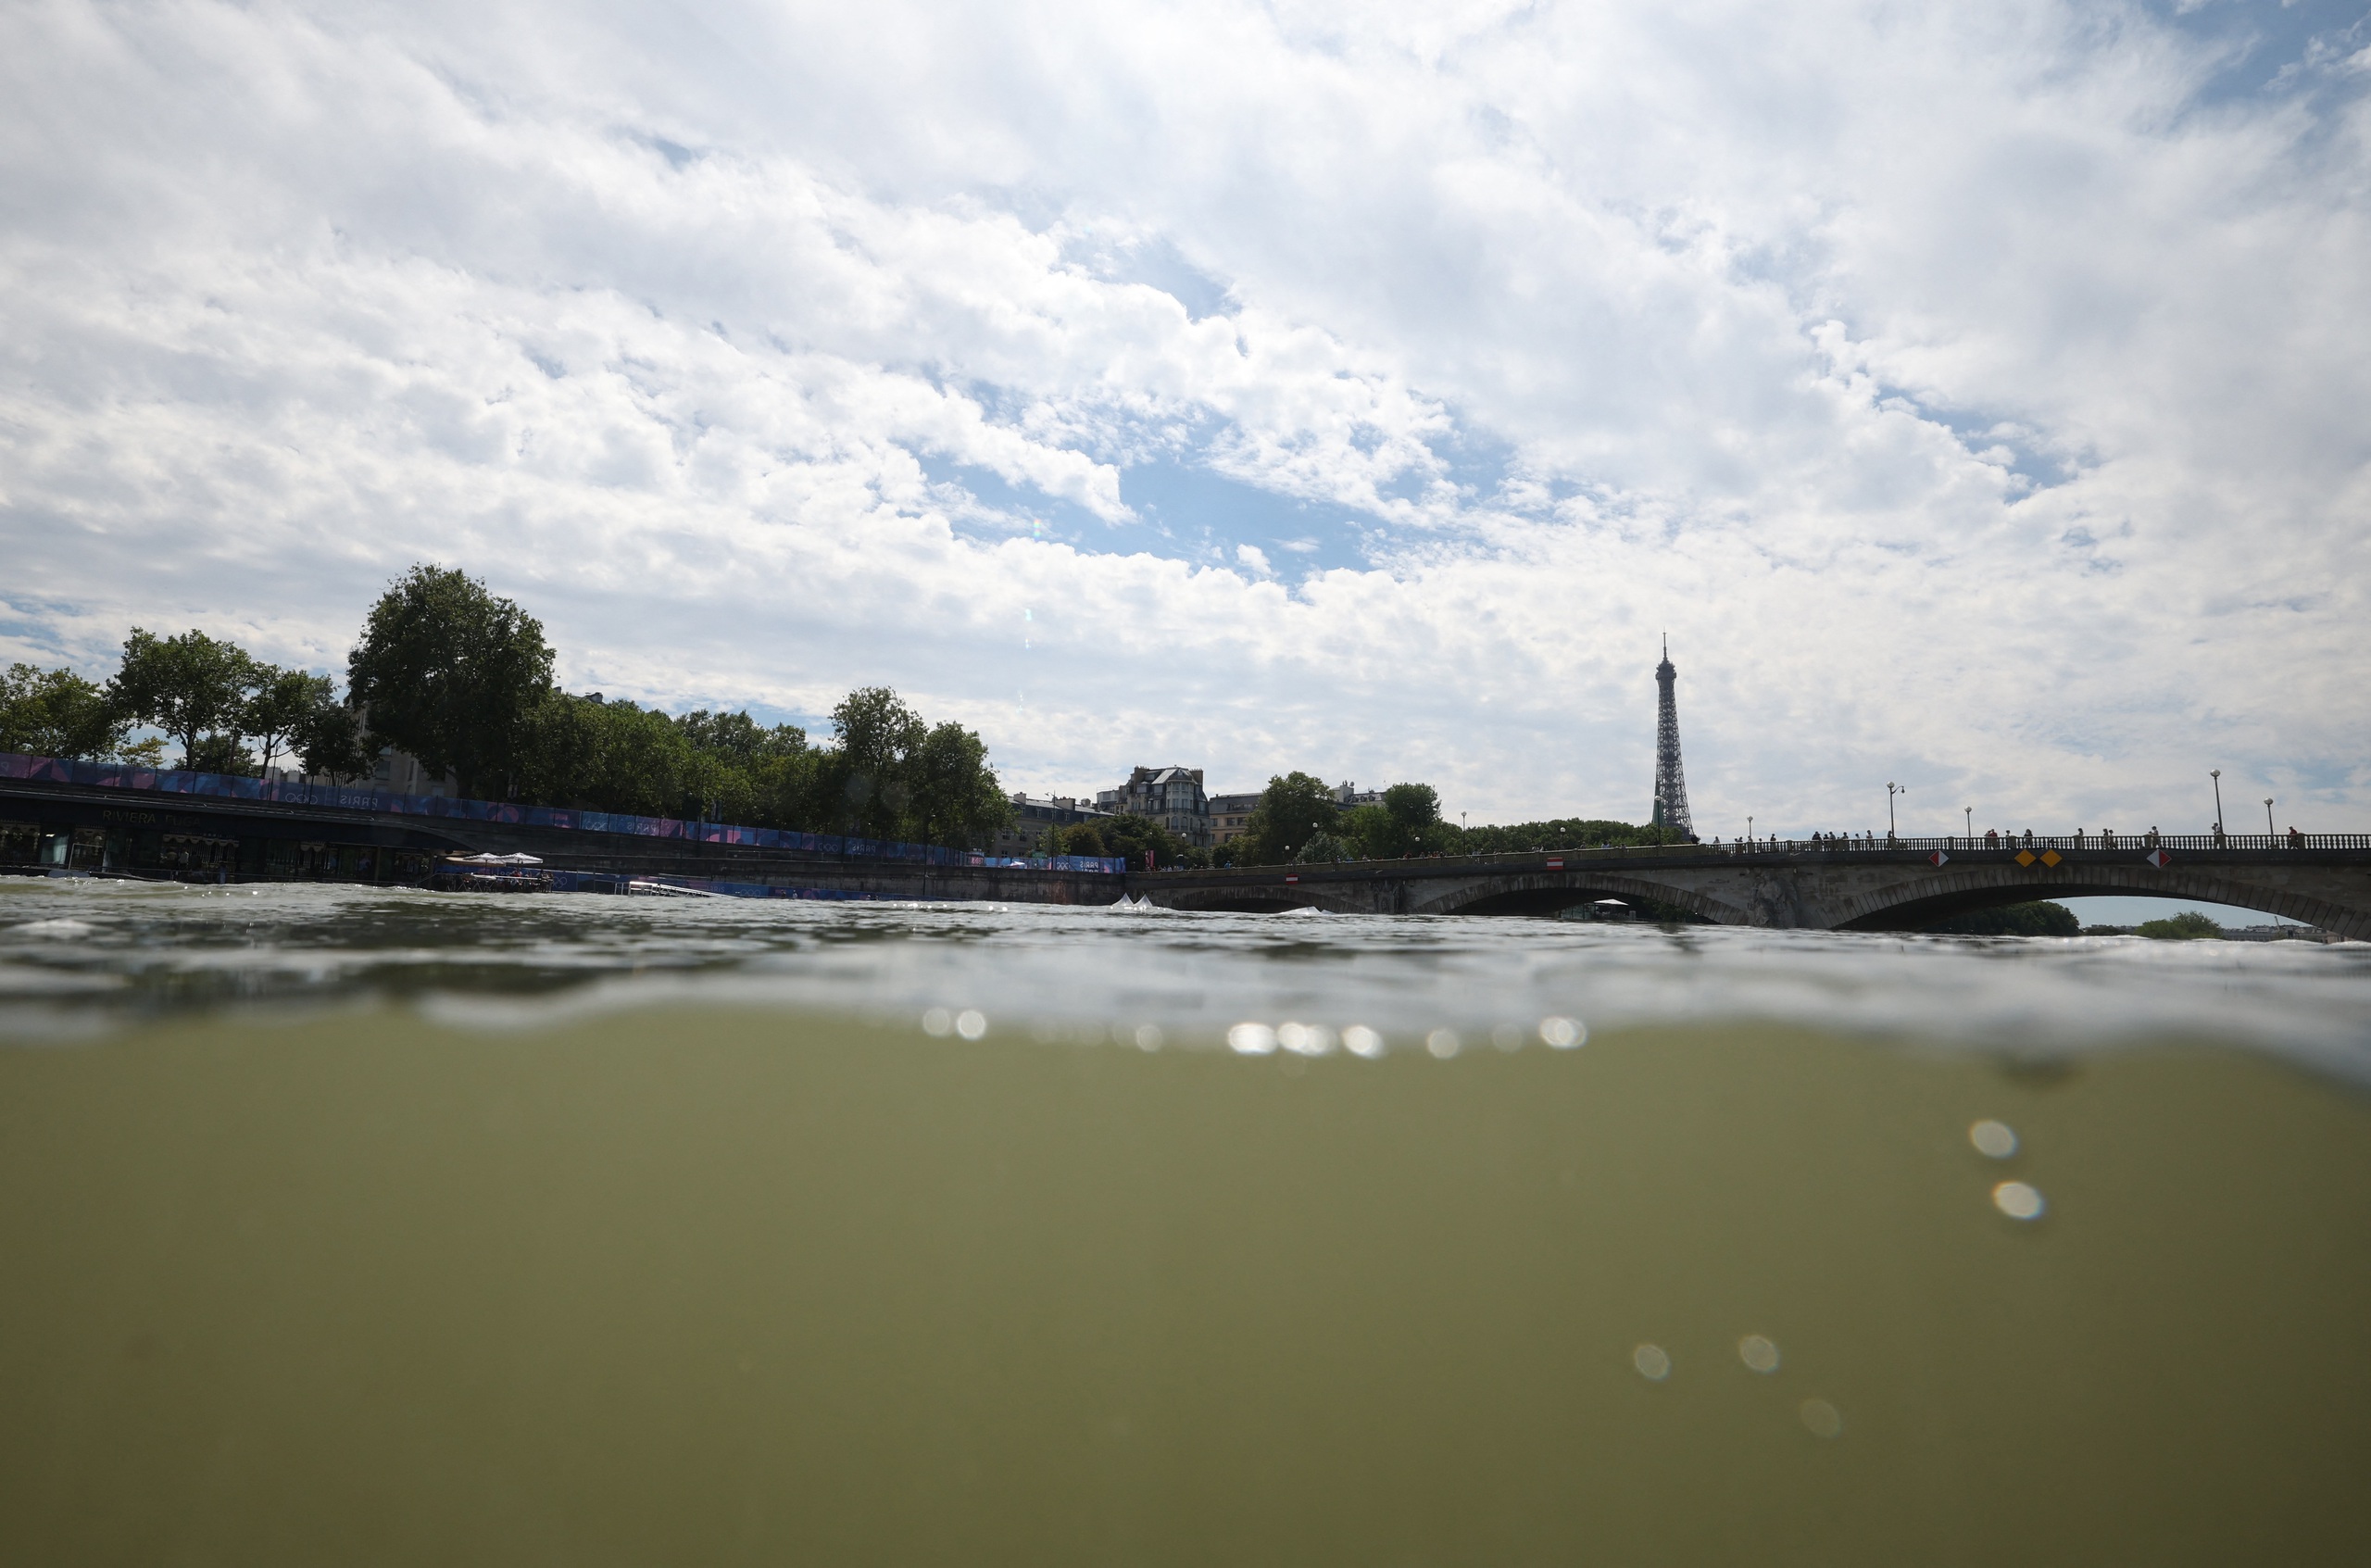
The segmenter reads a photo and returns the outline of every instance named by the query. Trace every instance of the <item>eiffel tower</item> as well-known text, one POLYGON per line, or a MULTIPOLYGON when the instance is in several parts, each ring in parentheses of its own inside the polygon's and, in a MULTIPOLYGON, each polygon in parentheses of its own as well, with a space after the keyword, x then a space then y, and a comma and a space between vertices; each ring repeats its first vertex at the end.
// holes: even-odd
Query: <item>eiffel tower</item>
POLYGON ((1687 842, 1696 842, 1689 812, 1682 766, 1675 693, 1676 671, 1668 656, 1667 633, 1663 640, 1663 655, 1655 673, 1660 691, 1653 825, 1673 830, 1687 842))

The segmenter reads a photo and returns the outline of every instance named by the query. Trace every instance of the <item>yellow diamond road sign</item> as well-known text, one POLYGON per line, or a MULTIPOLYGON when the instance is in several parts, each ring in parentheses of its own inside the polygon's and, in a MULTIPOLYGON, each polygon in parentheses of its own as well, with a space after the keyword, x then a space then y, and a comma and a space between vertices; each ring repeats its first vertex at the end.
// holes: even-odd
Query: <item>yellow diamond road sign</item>
POLYGON ((2062 857, 2054 850, 2044 850, 2040 858, 2041 863, 2048 867, 2054 867, 2061 862, 2062 857))
POLYGON ((2022 867, 2029 867, 2035 863, 2036 858, 2030 850, 2021 850, 2014 858, 2016 862, 2022 867))

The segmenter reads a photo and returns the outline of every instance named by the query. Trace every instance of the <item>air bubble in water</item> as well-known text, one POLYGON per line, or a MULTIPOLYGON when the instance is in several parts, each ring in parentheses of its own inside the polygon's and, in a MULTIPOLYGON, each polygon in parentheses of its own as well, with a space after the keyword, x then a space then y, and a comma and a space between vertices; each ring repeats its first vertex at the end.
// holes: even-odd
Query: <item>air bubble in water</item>
POLYGON ((1147 1023, 1140 1026, 1135 1031, 1134 1039, 1139 1048, 1148 1052, 1159 1051, 1166 1041, 1163 1031, 1154 1024, 1147 1023))
POLYGON ((1275 1033, 1276 1042, 1286 1049, 1299 1055, 1313 1056, 1327 1054, 1334 1048, 1335 1037, 1332 1030, 1323 1025, 1306 1025, 1291 1021, 1277 1026, 1275 1033))
POLYGON ((954 1025, 953 1016, 948 1010, 942 1008, 932 1008, 922 1014, 921 1026, 927 1035, 943 1037, 952 1032, 954 1025))
POLYGON ((1572 1048, 1587 1043, 1587 1028, 1573 1019, 1560 1016, 1550 1016, 1541 1020, 1537 1029, 1540 1038, 1550 1047, 1561 1049, 1572 1048))
POLYGON ((1997 1208, 2010 1218, 2023 1222, 2035 1220, 2042 1215, 2046 1207, 2045 1199, 2039 1190, 2025 1182, 2009 1181, 1999 1184, 1993 1190, 1993 1200, 1997 1208))
POLYGON ((966 1010, 958 1014, 954 1022, 956 1032, 965 1040, 977 1040, 983 1037, 986 1032, 987 1022, 983 1013, 976 1010, 966 1010))
POLYGON ((1824 1438, 1834 1438, 1841 1433, 1843 1422, 1840 1413, 1834 1405, 1825 1399, 1814 1398, 1803 1400, 1799 1408, 1799 1416, 1805 1428, 1814 1436, 1824 1438))
POLYGON ((1377 1031, 1363 1025, 1350 1025, 1342 1031, 1342 1043, 1352 1054, 1368 1059, 1376 1058, 1383 1054, 1385 1044, 1383 1037, 1377 1031))
POLYGON ((1973 1123, 1968 1134, 1970 1143, 1980 1153, 1992 1160, 2005 1160, 2015 1154, 2019 1147, 2019 1138, 2012 1128, 1998 1120, 1985 1119, 1973 1123))
POLYGON ((1639 1374, 1651 1381, 1662 1382, 1670 1375, 1673 1366, 1672 1360, 1668 1353, 1659 1346, 1650 1343, 1642 1343, 1634 1349, 1633 1363, 1639 1374))
POLYGON ((1227 1033, 1227 1042, 1231 1049, 1239 1054, 1259 1055, 1271 1054, 1278 1044, 1276 1032, 1263 1023, 1246 1022, 1232 1026, 1227 1033))
POLYGON ((1738 1342, 1738 1353, 1744 1364, 1755 1373, 1766 1374, 1776 1371, 1780 1363, 1779 1349, 1771 1339, 1759 1334, 1743 1336, 1738 1342))
POLYGON ((1454 1031, 1443 1028, 1432 1031, 1426 1037, 1426 1048, 1435 1058, 1446 1060, 1457 1055, 1461 1047, 1462 1042, 1454 1031))

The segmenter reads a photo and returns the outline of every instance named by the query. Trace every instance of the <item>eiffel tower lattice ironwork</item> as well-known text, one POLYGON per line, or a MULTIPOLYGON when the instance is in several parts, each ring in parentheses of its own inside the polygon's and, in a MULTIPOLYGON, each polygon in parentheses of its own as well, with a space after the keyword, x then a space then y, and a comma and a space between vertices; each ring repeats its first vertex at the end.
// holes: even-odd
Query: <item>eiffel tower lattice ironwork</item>
POLYGON ((1695 838, 1686 792, 1675 706, 1675 669, 1668 656, 1668 639, 1664 637, 1662 659, 1655 671, 1659 693, 1658 734, 1653 825, 1673 830, 1691 843, 1695 838))

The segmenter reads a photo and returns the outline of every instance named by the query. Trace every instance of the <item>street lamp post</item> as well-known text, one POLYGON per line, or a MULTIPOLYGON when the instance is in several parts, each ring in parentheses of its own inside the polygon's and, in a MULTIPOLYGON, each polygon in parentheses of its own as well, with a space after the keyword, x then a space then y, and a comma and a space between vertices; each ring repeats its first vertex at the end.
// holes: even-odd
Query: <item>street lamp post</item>
POLYGON ((1889 782, 1887 785, 1888 796, 1888 841, 1892 841, 1896 836, 1895 797, 1899 795, 1906 792, 1906 787, 1889 782))
POLYGON ((1973 847, 1972 812, 1972 807, 1963 807, 1963 814, 1966 820, 1966 835, 1969 845, 1973 847))
POLYGON ((2267 816, 2267 837, 2277 837, 2277 832, 2274 826, 2274 817, 2272 809, 2274 804, 2274 797, 2265 797, 2264 803, 2266 809, 2267 816))
POLYGON ((2219 787, 2220 770, 2210 770, 2210 776, 2214 782, 2215 816, 2214 832, 2219 847, 2224 834, 2223 811, 2220 801, 2219 787))

